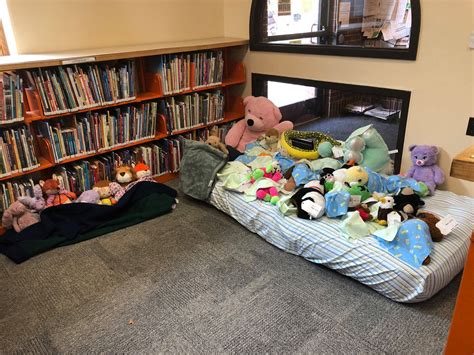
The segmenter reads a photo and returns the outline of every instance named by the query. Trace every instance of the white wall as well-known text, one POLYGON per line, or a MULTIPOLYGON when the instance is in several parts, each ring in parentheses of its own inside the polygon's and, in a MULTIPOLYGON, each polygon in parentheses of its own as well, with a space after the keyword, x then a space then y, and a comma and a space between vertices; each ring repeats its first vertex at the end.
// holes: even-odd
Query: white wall
MULTIPOLYGON (((422 19, 417 61, 392 60, 262 52, 250 52, 246 58, 247 72, 271 74, 345 83, 358 84, 412 91, 405 141, 405 148, 401 171, 407 170, 410 164, 407 148, 410 144, 433 144, 441 147, 440 164, 443 170, 449 175, 451 162, 454 156, 469 145, 474 144, 474 138, 465 135, 468 117, 474 115, 474 52, 468 49, 468 40, 470 32, 474 30, 474 6, 472 0, 421 0, 422 19)), ((248 26, 251 0, 225 0, 224 11, 224 29, 227 36, 248 37, 248 26)), ((474 183, 449 177, 443 187, 458 193, 474 196, 474 183)), ((248 80, 246 93, 250 93, 248 80)))
POLYGON ((54 52, 75 49, 95 48, 191 39, 223 36, 223 0, 7 0, 19 54, 54 52))

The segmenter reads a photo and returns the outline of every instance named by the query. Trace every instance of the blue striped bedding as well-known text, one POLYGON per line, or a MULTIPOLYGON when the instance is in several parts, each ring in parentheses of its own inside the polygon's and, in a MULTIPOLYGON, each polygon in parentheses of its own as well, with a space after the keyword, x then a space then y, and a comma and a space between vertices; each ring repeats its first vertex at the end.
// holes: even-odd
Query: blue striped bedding
POLYGON ((366 237, 353 242, 349 241, 341 235, 339 228, 340 220, 324 217, 314 221, 300 219, 294 216, 282 216, 277 207, 261 201, 246 202, 241 194, 225 190, 218 182, 211 195, 210 203, 217 208, 235 219, 249 230, 256 233, 270 243, 287 252, 301 256, 314 263, 326 266, 369 286, 381 294, 395 301, 411 303, 423 301, 431 297, 444 287, 462 270, 470 243, 470 236, 473 228, 474 214, 474 198, 462 196, 446 191, 437 191, 434 196, 425 198, 426 205, 424 209, 440 216, 451 215, 460 223, 443 241, 435 244, 431 256, 431 263, 418 269, 412 267, 396 258, 380 247, 374 237, 366 237))

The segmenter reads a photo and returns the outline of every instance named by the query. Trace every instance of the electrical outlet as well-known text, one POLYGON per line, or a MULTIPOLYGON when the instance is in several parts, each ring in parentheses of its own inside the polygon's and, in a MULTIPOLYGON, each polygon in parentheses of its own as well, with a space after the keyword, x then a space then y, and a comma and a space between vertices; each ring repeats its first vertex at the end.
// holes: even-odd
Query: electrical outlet
POLYGON ((474 49, 474 32, 472 32, 470 36, 469 47, 472 49, 474 49))

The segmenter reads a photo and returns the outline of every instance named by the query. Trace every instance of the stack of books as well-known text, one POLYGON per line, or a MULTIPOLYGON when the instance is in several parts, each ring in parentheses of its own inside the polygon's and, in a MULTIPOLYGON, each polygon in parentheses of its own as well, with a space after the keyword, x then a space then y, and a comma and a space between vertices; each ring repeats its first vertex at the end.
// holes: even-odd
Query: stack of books
POLYGON ((219 90, 214 93, 197 93, 175 97, 167 98, 164 113, 167 118, 168 126, 169 131, 173 133, 182 130, 218 122, 224 119, 224 96, 219 90))
POLYGON ((195 53, 193 55, 193 62, 195 75, 194 76, 195 79, 194 88, 197 88, 210 86, 217 85, 222 83, 224 62, 223 59, 223 54, 221 50, 217 51, 211 51, 195 53))
POLYGON ((229 123, 230 124, 225 124, 218 126, 216 126, 211 129, 206 128, 197 130, 183 134, 181 136, 189 140, 202 141, 206 141, 209 137, 212 134, 216 135, 216 132, 221 142, 225 142, 225 137, 228 131, 229 131, 233 124, 229 123))
POLYGON ((8 176, 9 175, 20 172, 24 172, 39 167, 39 163, 35 152, 32 135, 26 126, 23 126, 6 130, 0 130, 0 177, 8 176))
POLYGON ((37 89, 41 98, 44 114, 49 115, 66 113, 98 106, 116 103, 135 99, 135 65, 133 60, 126 60, 113 65, 104 64, 63 66, 48 68, 42 68, 32 71, 26 71, 28 86, 37 89))
POLYGON ((49 140, 52 148, 55 162, 58 163, 66 159, 103 151, 123 145, 155 137, 157 126, 157 102, 150 102, 136 106, 127 106, 101 112, 88 113, 81 117, 72 116, 53 123, 46 121, 36 123, 41 137, 49 140))
POLYGON ((0 211, 4 211, 14 202, 21 196, 28 196, 33 197, 33 189, 34 183, 32 179, 23 179, 21 180, 16 180, 13 182, 9 181, 5 183, 0 184, 0 211))
POLYGON ((18 74, 11 72, 0 73, 0 125, 19 121, 23 121, 24 117, 23 104, 23 81, 18 74))

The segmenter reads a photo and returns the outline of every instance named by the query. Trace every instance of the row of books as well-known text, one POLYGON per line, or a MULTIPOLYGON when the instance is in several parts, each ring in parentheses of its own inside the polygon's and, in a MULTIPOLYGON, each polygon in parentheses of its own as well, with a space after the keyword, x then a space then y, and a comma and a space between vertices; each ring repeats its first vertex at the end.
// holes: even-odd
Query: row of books
POLYGON ((135 63, 132 59, 110 64, 87 64, 46 68, 26 72, 28 80, 28 86, 37 89, 41 98, 44 114, 49 115, 72 112, 83 109, 135 99, 135 63))
POLYGON ((110 153, 99 157, 93 160, 84 160, 80 162, 60 167, 53 176, 58 180, 63 187, 78 194, 86 190, 91 189, 96 182, 106 179, 110 181, 114 181, 114 170, 119 166, 125 164, 132 166, 142 161, 149 166, 151 171, 154 176, 159 176, 168 173, 179 171, 180 163, 182 155, 184 141, 182 137, 171 139, 163 139, 156 143, 139 146, 110 153))
POLYGON ((186 129, 218 122, 224 119, 224 96, 219 89, 214 93, 197 93, 185 95, 178 97, 171 97, 166 99, 165 111, 164 113, 167 118, 168 128, 170 132, 174 132, 186 129))
POLYGON ((71 116, 55 122, 42 121, 36 123, 41 137, 47 139, 51 145, 55 162, 58 163, 66 159, 98 152, 138 141, 155 137, 157 128, 158 102, 150 102, 136 106, 119 107, 103 112, 90 112, 81 117, 71 116))
POLYGON ((16 128, 0 130, 0 177, 7 176, 19 172, 25 172, 39 166, 38 159, 34 147, 32 134, 26 126, 16 127, 16 128))
POLYGON ((191 89, 217 85, 222 83, 224 65, 223 54, 222 50, 213 51, 199 52, 189 54, 178 54, 162 55, 148 59, 147 67, 147 71, 161 76, 163 92, 166 95, 183 92, 191 89))
POLYGON ((234 123, 229 123, 227 124, 223 124, 219 126, 215 126, 210 129, 206 128, 197 130, 180 135, 185 139, 199 141, 206 141, 210 135, 217 135, 222 143, 225 141, 225 137, 227 133, 230 129, 234 123))
POLYGON ((23 81, 21 77, 14 72, 2 72, 0 75, 0 124, 3 124, 20 121, 24 120, 23 95, 23 81))

